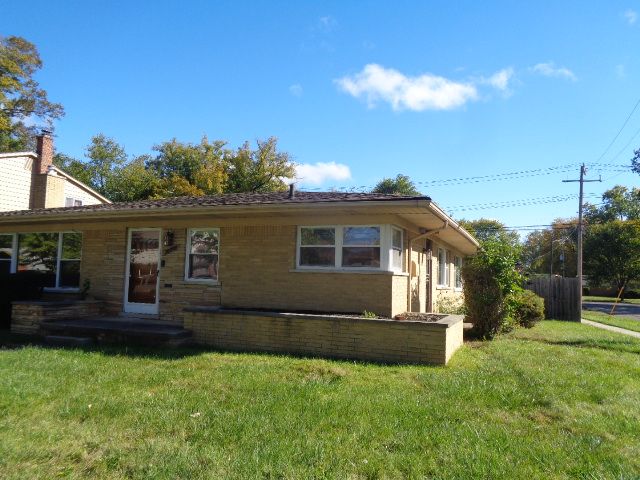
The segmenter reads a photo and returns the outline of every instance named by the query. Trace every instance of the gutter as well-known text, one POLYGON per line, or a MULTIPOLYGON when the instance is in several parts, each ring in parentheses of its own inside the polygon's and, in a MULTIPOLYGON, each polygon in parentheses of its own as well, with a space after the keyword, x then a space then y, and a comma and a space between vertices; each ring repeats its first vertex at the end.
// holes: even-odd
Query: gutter
POLYGON ((411 257, 410 259, 413 249, 413 242, 417 240, 425 239, 442 231, 448 228, 449 224, 449 220, 445 220, 443 226, 439 228, 426 232, 413 238, 409 240, 409 253, 407 256, 408 265, 407 266, 408 275, 407 302, 407 312, 410 313, 411 311, 411 271, 410 267, 411 257))

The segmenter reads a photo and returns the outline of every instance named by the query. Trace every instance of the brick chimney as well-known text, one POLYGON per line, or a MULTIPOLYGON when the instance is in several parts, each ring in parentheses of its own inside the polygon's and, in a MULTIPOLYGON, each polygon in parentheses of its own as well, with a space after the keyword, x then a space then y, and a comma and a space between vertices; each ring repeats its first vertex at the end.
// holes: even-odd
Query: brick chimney
POLYGON ((36 137, 36 153, 38 158, 34 163, 34 174, 47 174, 49 168, 53 163, 53 140, 49 131, 43 130, 41 134, 36 137))

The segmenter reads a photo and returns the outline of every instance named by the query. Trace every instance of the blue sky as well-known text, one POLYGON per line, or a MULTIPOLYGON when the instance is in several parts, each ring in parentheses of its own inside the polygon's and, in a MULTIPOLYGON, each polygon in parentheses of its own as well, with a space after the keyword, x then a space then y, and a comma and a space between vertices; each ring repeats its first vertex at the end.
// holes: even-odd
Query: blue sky
MULTIPOLYGON (((277 136, 281 147, 302 164, 302 188, 370 187, 383 177, 404 173, 419 182, 550 168, 598 160, 640 97, 640 1, 441 2, 283 2, 173 2, 161 1, 57 2, 4 0, 1 7, 0 33, 25 37, 38 46, 45 65, 37 78, 53 100, 64 104, 67 115, 56 124, 57 150, 80 158, 91 136, 101 132, 122 143, 130 155, 148 153, 154 144, 173 138, 195 142, 203 135, 238 146, 242 141, 277 136)), ((563 178, 576 178, 578 166, 571 171, 493 182, 465 184, 421 184, 422 190, 457 218, 495 217, 509 225, 547 224, 555 217, 575 215, 578 201, 464 211, 465 206, 577 193, 577 184, 560 183, 563 178)), ((633 147, 640 148, 640 133, 624 151, 623 147, 640 128, 640 107, 600 163, 629 163, 633 147)), ((606 169, 600 173, 606 182, 587 184, 586 193, 599 194, 617 183, 638 186, 640 176, 606 169)), ((600 175, 592 168, 590 178, 600 175)))

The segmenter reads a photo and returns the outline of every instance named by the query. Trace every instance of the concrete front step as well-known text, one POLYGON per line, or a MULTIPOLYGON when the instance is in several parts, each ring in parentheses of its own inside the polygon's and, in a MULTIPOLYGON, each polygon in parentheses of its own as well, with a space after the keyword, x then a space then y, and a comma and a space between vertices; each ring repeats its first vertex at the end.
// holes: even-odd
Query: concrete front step
POLYGON ((146 320, 137 320, 118 318, 104 318, 90 319, 65 319, 41 322, 40 333, 44 336, 63 337, 88 338, 100 344, 106 343, 111 344, 129 344, 172 347, 187 346, 192 344, 192 332, 180 326, 146 320))

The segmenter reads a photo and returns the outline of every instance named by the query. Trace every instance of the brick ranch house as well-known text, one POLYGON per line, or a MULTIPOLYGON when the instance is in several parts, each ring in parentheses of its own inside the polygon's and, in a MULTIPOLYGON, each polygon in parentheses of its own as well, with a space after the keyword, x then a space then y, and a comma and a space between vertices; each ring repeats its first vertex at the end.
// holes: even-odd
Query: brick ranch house
MULTIPOLYGON (((208 327, 198 326, 195 318, 215 313, 221 306, 224 311, 253 309, 290 312, 361 313, 366 310, 388 319, 405 312, 436 312, 443 297, 461 297, 460 267, 464 257, 476 253, 478 242, 427 197, 334 192, 315 193, 292 190, 288 192, 189 197, 74 207, 0 212, 0 260, 10 272, 36 269, 46 274, 48 295, 69 295, 88 287, 89 298, 99 301, 104 315, 139 315, 190 328, 203 343, 216 344, 208 327)), ((242 318, 255 322, 244 313, 242 318)))

